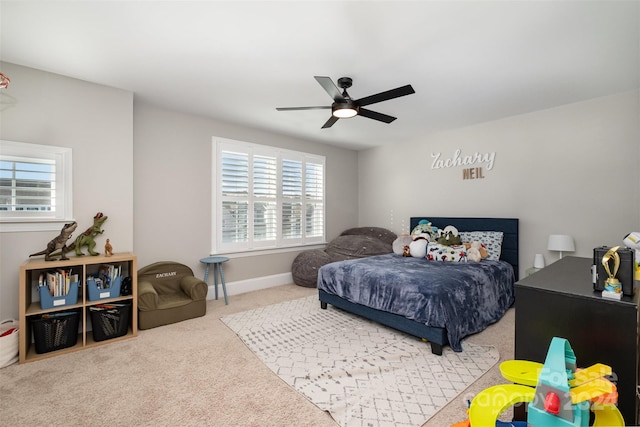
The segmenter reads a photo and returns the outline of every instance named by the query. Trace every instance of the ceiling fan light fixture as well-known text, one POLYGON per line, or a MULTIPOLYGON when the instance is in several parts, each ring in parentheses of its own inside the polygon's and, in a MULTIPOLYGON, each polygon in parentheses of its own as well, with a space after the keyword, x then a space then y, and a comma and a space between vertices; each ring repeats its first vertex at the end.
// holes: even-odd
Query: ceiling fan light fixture
POLYGON ((357 107, 351 103, 335 103, 332 107, 332 116, 342 119, 347 118, 355 117, 358 113, 357 107))
POLYGON ((411 85, 407 85, 375 94, 357 100, 351 99, 346 90, 352 86, 352 79, 348 77, 342 77, 338 79, 338 86, 330 78, 322 76, 315 76, 316 80, 334 101, 330 106, 298 107, 275 108, 279 111, 290 110, 298 110, 331 109, 332 113, 331 117, 323 124, 322 129, 326 129, 331 127, 340 119, 353 117, 357 115, 363 117, 371 119, 388 124, 397 119, 395 117, 367 109, 362 107, 415 93, 411 85), (341 92, 338 87, 344 90, 341 92))

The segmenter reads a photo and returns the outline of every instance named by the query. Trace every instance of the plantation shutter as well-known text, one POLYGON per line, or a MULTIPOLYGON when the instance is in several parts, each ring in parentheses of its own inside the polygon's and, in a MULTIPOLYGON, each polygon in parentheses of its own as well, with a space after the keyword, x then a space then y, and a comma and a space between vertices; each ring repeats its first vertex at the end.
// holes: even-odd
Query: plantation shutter
POLYGON ((14 161, 2 160, 0 164, 0 211, 47 211, 56 212, 56 165, 54 160, 30 161, 14 161))
POLYGON ((324 165, 320 163, 307 162, 305 174, 305 213, 306 235, 307 238, 324 236, 324 165))
POLYGON ((59 231, 63 223, 73 220, 72 152, 70 148, 55 146, 0 140, 0 232, 49 231, 59 231))
POLYGON ((324 242, 324 157, 231 140, 214 140, 216 175, 214 201, 215 211, 213 229, 214 253, 285 247, 324 242))
POLYGON ((284 159, 282 163, 282 235, 283 239, 301 239, 302 237, 302 177, 302 162, 293 160, 284 159))
POLYGON ((272 242, 274 245, 277 237, 277 160, 275 156, 254 155, 253 167, 253 238, 257 245, 261 245, 257 242, 272 242))
POLYGON ((234 244, 248 242, 248 217, 249 195, 249 159, 248 154, 226 151, 222 151, 222 166, 221 170, 222 178, 222 240, 223 244, 234 244))

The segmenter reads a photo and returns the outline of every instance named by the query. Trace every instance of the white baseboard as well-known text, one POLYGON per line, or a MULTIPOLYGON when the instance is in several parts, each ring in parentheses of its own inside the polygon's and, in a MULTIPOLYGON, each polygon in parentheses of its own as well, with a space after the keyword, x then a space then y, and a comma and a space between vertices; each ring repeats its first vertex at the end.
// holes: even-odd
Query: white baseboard
MULTIPOLYGON (((293 283, 292 273, 283 273, 281 274, 273 275, 238 281, 232 282, 226 282, 227 294, 228 296, 274 287, 293 283)), ((209 300, 215 299, 215 286, 210 283, 206 299, 209 300)), ((219 299, 223 298, 224 296, 221 284, 218 284, 218 295, 219 299)))

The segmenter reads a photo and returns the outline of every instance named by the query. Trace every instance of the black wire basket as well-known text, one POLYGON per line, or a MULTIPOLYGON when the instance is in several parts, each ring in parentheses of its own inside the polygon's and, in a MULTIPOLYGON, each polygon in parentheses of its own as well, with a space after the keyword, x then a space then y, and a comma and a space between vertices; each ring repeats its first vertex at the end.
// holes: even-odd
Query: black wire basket
POLYGON ((101 341, 126 335, 129 329, 131 313, 131 303, 124 303, 102 304, 96 306, 90 307, 89 311, 91 316, 93 337, 95 341, 101 341))
POLYGON ((41 315, 40 317, 30 319, 33 332, 36 353, 45 353, 74 346, 77 342, 78 337, 79 311, 70 311, 68 312, 60 312, 41 315))

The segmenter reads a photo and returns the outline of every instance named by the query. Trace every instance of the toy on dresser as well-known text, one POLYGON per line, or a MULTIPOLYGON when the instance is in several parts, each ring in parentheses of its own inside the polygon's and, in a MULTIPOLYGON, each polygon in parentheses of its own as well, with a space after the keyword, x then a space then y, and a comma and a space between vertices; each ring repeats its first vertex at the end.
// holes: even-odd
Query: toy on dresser
POLYGON ((623 243, 629 248, 635 251, 634 274, 634 280, 640 281, 640 232, 631 232, 623 239, 623 243))

